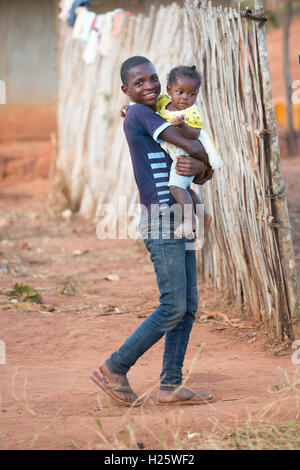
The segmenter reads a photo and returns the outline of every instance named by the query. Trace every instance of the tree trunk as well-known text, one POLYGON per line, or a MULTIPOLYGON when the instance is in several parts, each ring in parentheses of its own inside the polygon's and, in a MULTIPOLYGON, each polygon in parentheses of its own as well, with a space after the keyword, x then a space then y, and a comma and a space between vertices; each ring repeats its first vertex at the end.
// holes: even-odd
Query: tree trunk
POLYGON ((287 138, 288 144, 288 149, 291 154, 295 154, 297 149, 297 145, 296 134, 293 123, 293 113, 291 96, 292 94, 291 80, 290 67, 289 44, 290 28, 291 20, 293 12, 292 5, 292 0, 286 0, 285 3, 286 9, 285 13, 284 32, 284 43, 283 47, 284 63, 284 71, 286 90, 287 113, 288 119, 288 134, 287 138))

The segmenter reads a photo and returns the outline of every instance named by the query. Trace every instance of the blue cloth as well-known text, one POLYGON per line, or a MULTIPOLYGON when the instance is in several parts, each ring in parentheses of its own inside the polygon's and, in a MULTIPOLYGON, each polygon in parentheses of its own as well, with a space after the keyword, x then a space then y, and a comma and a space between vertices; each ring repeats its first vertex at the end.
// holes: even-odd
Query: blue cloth
POLYGON ((158 218, 149 222, 141 222, 140 227, 141 234, 155 269, 157 282, 160 293, 160 305, 127 339, 122 346, 109 357, 106 363, 112 372, 118 374, 126 374, 139 358, 153 345, 165 335, 165 343, 162 369, 160 377, 160 390, 171 390, 181 385, 182 381, 182 369, 185 355, 198 304, 196 254, 195 250, 187 249, 185 239, 174 239, 174 221, 163 225, 163 216, 158 218))
POLYGON ((70 13, 68 20, 68 24, 72 27, 74 26, 76 18, 76 9, 81 6, 87 6, 87 7, 91 5, 91 1, 89 0, 75 0, 72 5, 70 13))
POLYGON ((194 176, 190 177, 183 176, 176 173, 176 169, 175 168, 171 168, 170 172, 170 176, 168 185, 171 186, 175 186, 183 189, 187 189, 190 186, 194 179, 194 176))
POLYGON ((170 156, 159 146, 159 136, 162 131, 171 124, 166 121, 148 106, 137 103, 131 105, 128 110, 124 122, 124 130, 127 140, 130 152, 135 179, 138 187, 140 197, 141 209, 141 220, 151 219, 151 217, 158 217, 161 212, 161 207, 176 204, 175 200, 170 192, 168 185, 170 168, 172 163, 170 156))

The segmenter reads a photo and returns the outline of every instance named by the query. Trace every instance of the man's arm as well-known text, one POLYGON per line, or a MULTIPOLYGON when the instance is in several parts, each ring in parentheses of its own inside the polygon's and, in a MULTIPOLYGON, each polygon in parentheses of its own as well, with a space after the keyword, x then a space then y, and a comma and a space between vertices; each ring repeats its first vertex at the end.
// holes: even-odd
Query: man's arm
POLYGON ((184 124, 182 127, 178 127, 178 129, 184 137, 188 138, 189 139, 198 139, 198 138, 200 134, 200 130, 196 128, 193 128, 185 123, 184 124))
POLYGON ((169 126, 159 134, 159 138, 165 141, 173 144, 181 148, 186 152, 192 157, 196 159, 200 160, 207 164, 209 163, 208 156, 199 140, 194 140, 188 139, 182 135, 178 129, 173 126, 169 126))

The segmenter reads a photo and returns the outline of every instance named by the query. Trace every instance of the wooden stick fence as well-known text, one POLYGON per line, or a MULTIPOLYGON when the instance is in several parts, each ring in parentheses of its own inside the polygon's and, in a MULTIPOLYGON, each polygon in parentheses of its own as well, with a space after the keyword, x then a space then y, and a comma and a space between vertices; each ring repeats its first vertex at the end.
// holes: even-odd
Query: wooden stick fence
MULTIPOLYGON (((200 256, 202 276, 240 304, 242 316, 265 322, 273 335, 279 338, 300 336, 300 302, 283 183, 279 168, 278 140, 270 95, 269 77, 263 21, 242 12, 231 9, 215 8, 205 1, 187 0, 184 10, 176 4, 156 10, 152 8, 148 16, 143 15, 124 17, 119 38, 111 37, 111 48, 107 56, 98 54, 94 63, 86 65, 82 59, 84 44, 72 39, 72 30, 62 23, 59 28, 60 62, 60 77, 58 119, 58 143, 57 170, 63 175, 73 209, 88 217, 94 216, 97 205, 111 203, 117 210, 121 196, 127 195, 129 232, 135 232, 138 196, 119 110, 126 100, 120 89, 119 69, 123 60, 132 55, 145 55, 154 63, 165 90, 165 77, 171 68, 179 64, 196 64, 202 76, 198 105, 202 112, 206 129, 212 136, 225 164, 214 176, 213 180, 202 187, 194 186, 200 192, 208 211, 214 216, 214 222, 209 239, 200 256)), ((107 215, 107 225, 114 223, 117 214, 112 211, 107 215)), ((262 12, 257 0, 257 13, 262 12)))

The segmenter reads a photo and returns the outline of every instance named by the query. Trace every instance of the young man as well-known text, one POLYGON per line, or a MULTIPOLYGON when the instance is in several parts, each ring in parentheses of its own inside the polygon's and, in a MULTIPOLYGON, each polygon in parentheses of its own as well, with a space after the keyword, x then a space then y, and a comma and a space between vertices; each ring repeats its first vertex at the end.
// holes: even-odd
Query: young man
POLYGON ((186 139, 177 128, 168 123, 155 112, 155 105, 161 90, 160 83, 154 67, 150 61, 144 57, 136 56, 126 60, 121 67, 122 90, 132 101, 124 122, 124 129, 129 147, 136 181, 139 191, 142 210, 140 228, 143 240, 153 262, 160 294, 160 305, 127 339, 122 346, 100 365, 99 372, 94 372, 92 378, 103 390, 119 402, 129 406, 137 406, 141 403, 129 384, 126 374, 139 358, 154 344, 165 335, 163 363, 157 400, 157 404, 201 404, 213 401, 212 395, 202 392, 195 392, 182 386, 182 368, 191 330, 198 305, 196 257, 195 251, 186 249, 186 240, 174 238, 174 222, 172 218, 166 229, 162 219, 165 211, 176 202, 168 189, 169 170, 172 162, 168 154, 163 151, 158 143, 159 139, 172 143, 183 149, 191 156, 179 160, 176 168, 178 173, 187 176, 201 175, 202 184, 213 176, 208 165, 208 157, 199 141, 186 139))

